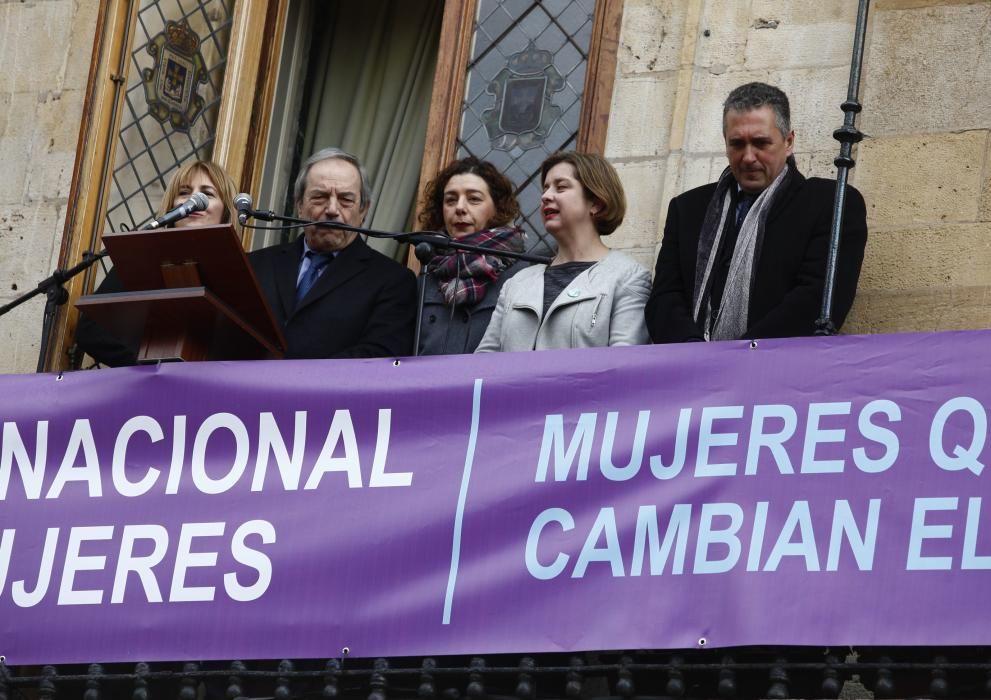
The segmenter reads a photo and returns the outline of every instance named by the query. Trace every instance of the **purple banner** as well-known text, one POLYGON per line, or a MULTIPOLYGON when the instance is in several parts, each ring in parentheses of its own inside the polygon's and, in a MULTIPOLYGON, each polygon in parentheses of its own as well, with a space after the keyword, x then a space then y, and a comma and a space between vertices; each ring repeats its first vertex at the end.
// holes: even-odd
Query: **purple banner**
POLYGON ((991 332, 974 332, 768 341, 393 360, 175 364, 72 374, 0 376, 0 652, 10 664, 252 658, 324 658, 349 653, 361 657, 776 644, 845 645, 983 645, 991 643, 991 504, 983 504, 988 486, 991 332))

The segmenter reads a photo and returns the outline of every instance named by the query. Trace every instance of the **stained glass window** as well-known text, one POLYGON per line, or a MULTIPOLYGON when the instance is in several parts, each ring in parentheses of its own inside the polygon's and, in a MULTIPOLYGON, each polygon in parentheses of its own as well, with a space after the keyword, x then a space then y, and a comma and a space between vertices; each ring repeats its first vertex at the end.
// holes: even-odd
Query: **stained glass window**
POLYGON ((540 254, 552 253, 554 242, 543 230, 540 218, 540 163, 553 152, 575 148, 595 6, 595 0, 480 0, 468 75, 461 128, 457 144, 458 157, 474 156, 492 162, 515 183, 531 251, 540 254))
POLYGON ((176 0, 144 0, 138 10, 122 115, 108 199, 107 231, 139 228, 153 217, 170 176, 181 164, 190 159, 208 159, 212 152, 232 19, 233 0, 206 0, 199 2, 176 0))

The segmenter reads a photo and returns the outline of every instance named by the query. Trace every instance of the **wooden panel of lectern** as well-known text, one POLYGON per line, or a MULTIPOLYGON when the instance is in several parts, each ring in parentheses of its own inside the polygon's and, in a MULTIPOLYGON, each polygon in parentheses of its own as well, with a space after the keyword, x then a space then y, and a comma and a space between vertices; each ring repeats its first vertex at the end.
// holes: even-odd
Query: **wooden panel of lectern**
POLYGON ((103 241, 126 292, 81 297, 75 306, 117 337, 140 343, 137 362, 269 359, 281 358, 285 350, 285 341, 251 268, 238 236, 230 224, 216 226, 130 231, 106 234, 103 241))

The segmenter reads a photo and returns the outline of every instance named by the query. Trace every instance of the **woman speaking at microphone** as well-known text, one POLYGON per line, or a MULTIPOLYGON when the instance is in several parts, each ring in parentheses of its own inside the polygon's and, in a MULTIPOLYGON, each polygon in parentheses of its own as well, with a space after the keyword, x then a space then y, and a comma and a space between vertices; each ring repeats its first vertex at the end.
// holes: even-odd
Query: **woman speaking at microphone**
MULTIPOLYGON (((216 225, 230 222, 240 234, 240 227, 233 213, 233 201, 236 191, 233 181, 219 165, 210 161, 193 161, 182 166, 170 179, 156 214, 156 219, 160 219, 168 212, 179 206, 199 192, 206 198, 207 204, 205 209, 193 212, 170 225, 177 228, 216 225)), ((113 367, 134 365, 136 360, 138 349, 137 345, 127 343, 109 333, 85 315, 81 313, 76 333, 76 344, 99 363, 113 367)), ((112 268, 94 293, 101 294, 127 291, 112 268)))
POLYGON ((520 213, 512 182, 498 171, 490 162, 469 157, 454 161, 444 168, 426 188, 420 222, 428 230, 443 231, 459 242, 491 249, 488 254, 454 250, 441 250, 425 267, 425 284, 419 350, 420 355, 457 354, 473 352, 484 334, 503 284, 527 264, 499 254, 504 251, 524 252, 524 232, 512 223, 520 213))
POLYGON ((650 289, 650 276, 646 269, 631 258, 606 246, 602 239, 618 228, 625 214, 626 202, 622 185, 614 168, 600 155, 560 151, 546 159, 541 168, 543 187, 541 210, 545 230, 557 241, 558 250, 549 265, 534 265, 521 272, 504 286, 486 332, 476 352, 488 352, 580 348, 645 344, 648 340, 643 311, 650 289))

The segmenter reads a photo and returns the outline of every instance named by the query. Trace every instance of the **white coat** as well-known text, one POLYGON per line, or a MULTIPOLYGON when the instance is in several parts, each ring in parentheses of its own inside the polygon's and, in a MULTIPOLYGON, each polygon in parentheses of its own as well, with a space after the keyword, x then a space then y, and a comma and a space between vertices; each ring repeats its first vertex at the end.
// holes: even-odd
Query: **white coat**
POLYGON ((554 301, 542 319, 545 265, 534 265, 523 270, 507 281, 501 291, 494 313, 476 352, 496 352, 597 347, 646 344, 648 340, 644 317, 644 307, 650 291, 650 276, 645 268, 628 256, 617 251, 610 251, 604 258, 577 276, 554 301))

